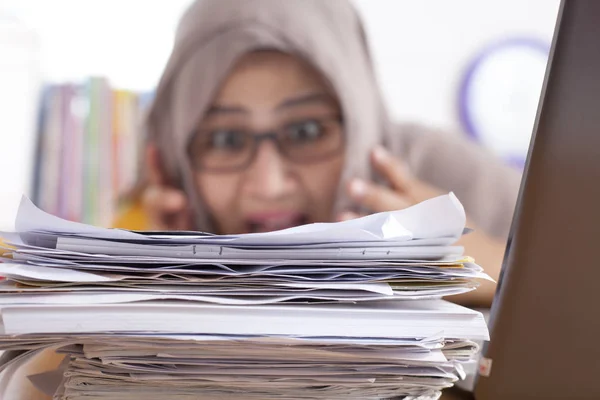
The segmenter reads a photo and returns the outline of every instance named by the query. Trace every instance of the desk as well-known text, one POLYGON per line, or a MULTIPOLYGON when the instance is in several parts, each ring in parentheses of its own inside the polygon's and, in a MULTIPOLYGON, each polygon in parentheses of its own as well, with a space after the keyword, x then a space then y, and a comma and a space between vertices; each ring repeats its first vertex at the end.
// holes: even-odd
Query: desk
POLYGON ((450 388, 443 391, 442 395, 440 400, 474 400, 474 397, 472 393, 456 388, 450 388))

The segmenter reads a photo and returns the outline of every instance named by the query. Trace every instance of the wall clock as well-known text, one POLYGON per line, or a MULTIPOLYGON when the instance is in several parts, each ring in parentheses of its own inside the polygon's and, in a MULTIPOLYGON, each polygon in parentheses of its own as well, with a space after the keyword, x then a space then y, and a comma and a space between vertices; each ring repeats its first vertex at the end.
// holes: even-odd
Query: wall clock
POLYGON ((513 38, 489 45, 473 59, 466 70, 460 86, 459 99, 459 112, 462 125, 471 138, 490 149, 511 164, 521 168, 523 167, 530 141, 545 73, 550 46, 544 42, 529 38, 513 38))

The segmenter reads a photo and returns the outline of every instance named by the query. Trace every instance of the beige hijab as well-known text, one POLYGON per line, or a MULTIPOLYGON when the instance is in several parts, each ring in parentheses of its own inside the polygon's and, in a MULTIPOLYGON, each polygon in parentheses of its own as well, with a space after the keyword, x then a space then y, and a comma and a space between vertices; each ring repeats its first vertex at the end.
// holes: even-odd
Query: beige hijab
POLYGON ((344 118, 347 141, 346 163, 340 185, 336 211, 344 209, 350 204, 342 188, 351 177, 372 178, 367 153, 377 144, 382 144, 404 160, 415 175, 445 190, 455 191, 476 223, 491 234, 502 236, 507 234, 519 180, 518 175, 497 163, 487 154, 465 141, 448 134, 439 134, 416 127, 400 127, 391 125, 375 76, 362 24, 352 4, 345 0, 198 0, 189 8, 180 21, 172 53, 158 87, 146 121, 149 140, 154 141, 159 147, 168 178, 186 191, 194 208, 198 230, 212 231, 212 225, 195 187, 192 171, 186 151, 189 140, 219 87, 237 60, 248 52, 264 49, 277 50, 300 57, 312 64, 329 82, 339 99, 344 118))

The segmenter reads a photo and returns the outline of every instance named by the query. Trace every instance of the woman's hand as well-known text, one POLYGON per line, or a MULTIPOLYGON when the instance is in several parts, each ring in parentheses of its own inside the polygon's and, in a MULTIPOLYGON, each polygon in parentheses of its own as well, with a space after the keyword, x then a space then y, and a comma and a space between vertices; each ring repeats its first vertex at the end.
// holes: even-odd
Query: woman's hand
POLYGON ((142 195, 142 206, 149 220, 149 230, 193 230, 193 217, 188 202, 187 198, 184 192, 168 185, 163 172, 160 155, 156 146, 151 144, 146 148, 146 166, 148 170, 149 183, 142 195))
MULTIPOLYGON (((348 186, 348 193, 355 202, 372 212, 392 211, 405 208, 431 198, 446 193, 411 176, 402 163, 382 148, 376 148, 371 154, 371 160, 374 170, 387 180, 389 187, 356 179, 350 182, 348 186)), ((488 235, 473 224, 467 214, 467 225, 476 231, 462 237, 457 244, 464 246, 466 255, 472 256, 494 280, 498 280, 504 255, 506 243, 488 235)), ((483 281, 477 290, 461 295, 449 297, 450 300, 466 305, 486 307, 490 306, 495 292, 496 284, 488 281, 483 281)), ((341 220, 350 219, 358 217, 357 213, 347 212, 340 216, 341 220)))
MULTIPOLYGON (((440 196, 444 192, 411 176, 401 161, 391 155, 381 147, 377 147, 371 153, 371 163, 375 171, 387 181, 388 186, 357 179, 352 180, 347 187, 349 196, 354 200, 356 204, 364 207, 372 212, 391 211, 406 208, 430 198, 440 196)), ((340 216, 340 219, 349 219, 359 217, 356 213, 347 212, 340 216)))

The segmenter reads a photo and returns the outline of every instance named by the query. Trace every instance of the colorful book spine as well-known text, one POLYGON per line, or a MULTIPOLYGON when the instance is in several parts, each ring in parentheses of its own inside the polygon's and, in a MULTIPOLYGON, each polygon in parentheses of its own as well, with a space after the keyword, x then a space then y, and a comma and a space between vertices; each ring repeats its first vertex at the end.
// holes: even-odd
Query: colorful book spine
POLYGON ((43 183, 42 178, 43 171, 42 167, 43 165, 42 160, 45 155, 45 152, 43 146, 45 139, 45 133, 50 114, 50 105, 52 102, 51 96, 53 95, 53 86, 48 85, 42 89, 40 97, 40 106, 38 112, 37 126, 36 143, 36 147, 34 157, 34 174, 31 191, 32 195, 32 200, 39 205, 41 204, 42 190, 43 183))
POLYGON ((63 92, 61 86, 56 86, 51 88, 49 96, 48 113, 45 125, 42 130, 41 145, 41 150, 43 154, 40 160, 41 166, 40 184, 41 186, 39 204, 45 210, 51 213, 59 214, 58 205, 60 171, 61 144, 62 118, 63 92))
POLYGON ((76 221, 82 221, 83 217, 84 186, 83 181, 84 145, 85 136, 86 120, 89 108, 89 103, 84 86, 78 85, 73 87, 74 93, 71 104, 69 117, 70 117, 73 131, 71 147, 71 153, 69 159, 69 171, 66 172, 70 175, 70 186, 64 189, 67 194, 67 209, 64 218, 76 221))

